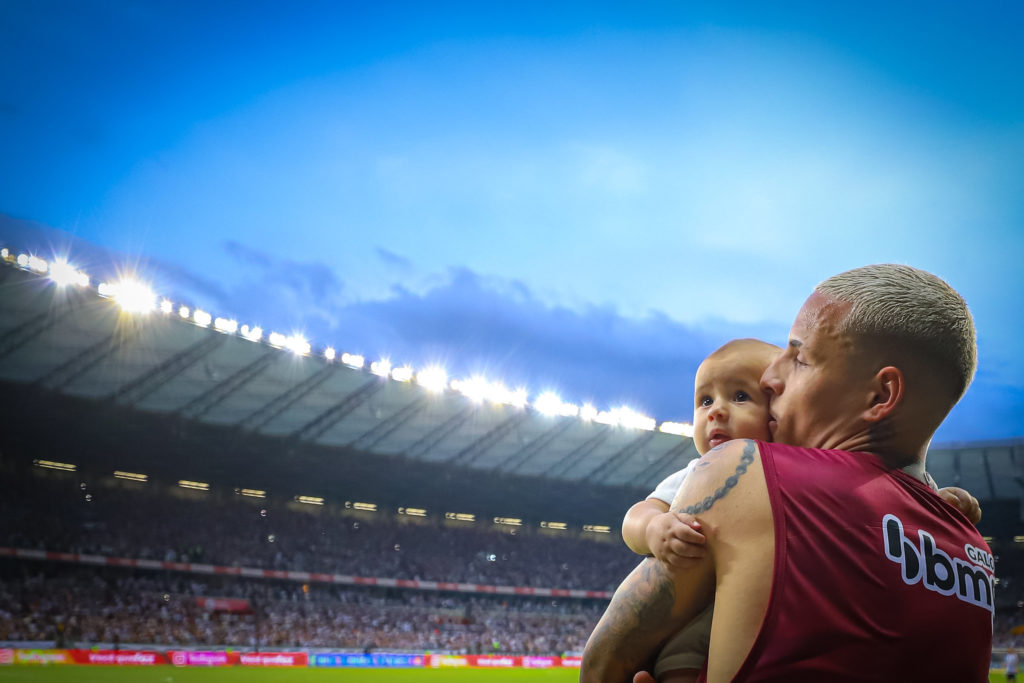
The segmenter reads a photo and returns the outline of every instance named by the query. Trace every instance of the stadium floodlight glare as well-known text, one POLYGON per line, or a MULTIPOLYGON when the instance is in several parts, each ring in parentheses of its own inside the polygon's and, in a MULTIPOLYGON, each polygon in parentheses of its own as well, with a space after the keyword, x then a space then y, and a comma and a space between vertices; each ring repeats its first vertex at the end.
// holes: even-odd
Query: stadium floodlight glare
POLYGON ((452 380, 450 385, 453 390, 462 394, 475 403, 481 403, 487 398, 490 388, 490 384, 483 376, 474 376, 466 380, 452 380))
POLYGON ((414 369, 407 365, 392 370, 391 375, 392 379, 401 382, 407 382, 411 381, 414 375, 414 369))
POLYGON ((445 518, 451 520, 470 522, 475 522, 476 518, 474 514, 465 513, 445 512, 445 518))
POLYGON ((583 531, 588 532, 601 533, 606 534, 610 533, 610 527, 606 525, 583 525, 583 531))
POLYGON ((262 490, 245 488, 237 488, 235 490, 236 494, 241 495, 247 497, 262 498, 266 498, 266 491, 262 490))
POLYGON ((287 337, 281 333, 275 332, 271 332, 268 336, 268 343, 273 346, 277 348, 284 348, 287 344, 287 337))
POLYGON ((301 334, 294 334, 291 336, 286 338, 284 346, 294 354, 297 355, 308 355, 311 350, 311 345, 301 334))
POLYGON ((553 392, 543 392, 534 402, 533 406, 537 411, 545 415, 552 416, 575 417, 579 415, 580 408, 573 404, 564 402, 553 392))
POLYGON ((28 268, 30 256, 23 253, 18 255, 16 260, 17 264, 23 268, 28 268))
POLYGON ((593 421, 597 417, 598 413, 597 409, 592 404, 586 403, 581 406, 579 414, 580 419, 587 422, 593 421))
POLYGON ((542 528, 546 528, 554 530, 564 531, 568 529, 568 524, 564 522, 553 522, 543 521, 539 524, 542 528))
POLYGON ((494 517, 493 520, 496 525, 515 526, 522 526, 522 518, 500 517, 494 517))
POLYGON ((406 507, 398 507, 398 515, 403 515, 419 517, 426 517, 427 513, 426 509, 406 507))
POLYGON ((314 505, 319 505, 321 506, 325 504, 324 498, 320 497, 299 495, 295 497, 295 501, 303 504, 314 505))
POLYGON ((178 310, 179 317, 183 319, 187 319, 191 317, 191 309, 187 306, 181 305, 178 310))
POLYGON ((238 329, 238 321, 221 317, 217 317, 214 321, 214 328, 218 331, 228 334, 234 334, 238 329))
POLYGON ((9 248, 5 247, 1 249, 0 250, 0 257, 4 260, 8 260, 10 257, 10 252, 9 248))
POLYGON ((28 260, 28 268, 37 273, 44 274, 48 272, 49 266, 48 262, 44 259, 34 256, 30 256, 28 260))
POLYGON ((209 483, 186 480, 178 480, 178 486, 183 488, 202 491, 209 491, 210 487, 209 483))
POLYGON ((336 350, 332 347, 327 347, 323 352, 324 358, 328 361, 333 361, 336 356, 336 350))
POLYGON ((73 286, 71 285, 82 287, 88 286, 90 281, 89 276, 76 269, 65 260, 61 259, 55 259, 51 265, 49 271, 49 277, 54 283, 60 287, 73 286))
POLYGON ((382 377, 388 377, 391 371, 391 364, 389 359, 385 358, 378 361, 375 361, 370 364, 370 372, 375 375, 382 377))
POLYGON ((144 474, 117 470, 113 473, 115 478, 143 483, 148 482, 148 475, 144 474))
POLYGON ((365 364, 365 360, 364 356, 357 354, 353 354, 345 352, 341 355, 341 360, 343 364, 354 369, 362 369, 365 364))
POLYGON ((242 337, 252 342, 259 342, 263 335, 263 330, 258 326, 251 327, 248 325, 243 325, 241 328, 240 333, 242 337))
POLYGON ((416 374, 416 383, 433 393, 442 393, 447 385, 447 373, 441 366, 429 366, 416 374))
POLYGON ((160 303, 160 309, 163 314, 171 314, 173 310, 173 304, 170 300, 166 299, 162 299, 160 303))
POLYGON ((72 472, 77 471, 77 465, 66 463, 42 459, 34 459, 33 463, 36 467, 72 472))
POLYGON ((660 424, 657 430, 663 433, 681 436, 687 436, 687 431, 689 431, 689 436, 692 436, 693 426, 685 423, 667 421, 660 424))
POLYGON ((1014 542, 1017 543, 1024 543, 1024 536, 1018 535, 1014 537, 1014 542))
POLYGON ((99 283, 98 292, 101 296, 112 298, 119 304, 122 310, 128 313, 135 313, 144 314, 150 312, 156 308, 156 296, 148 286, 136 280, 130 278, 126 278, 114 283, 99 283))
POLYGON ((352 502, 352 508, 362 511, 377 512, 377 505, 373 503, 357 502, 352 502))
POLYGON ((205 327, 209 326, 213 319, 212 315, 209 313, 200 309, 195 309, 192 317, 195 324, 201 327, 205 327))

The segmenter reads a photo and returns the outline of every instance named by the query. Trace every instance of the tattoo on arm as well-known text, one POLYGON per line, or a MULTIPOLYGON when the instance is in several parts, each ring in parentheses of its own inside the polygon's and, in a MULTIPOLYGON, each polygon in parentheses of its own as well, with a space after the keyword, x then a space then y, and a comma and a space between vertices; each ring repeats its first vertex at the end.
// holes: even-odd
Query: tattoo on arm
POLYGON ((642 668, 661 642, 675 630, 670 616, 675 600, 675 587, 672 578, 660 561, 648 559, 642 562, 623 582, 616 591, 605 613, 588 640, 584 660, 584 681, 630 681, 633 674, 642 668))
POLYGON ((722 486, 718 488, 715 492, 698 503, 677 509, 673 506, 672 511, 694 515, 709 511, 715 503, 726 495, 738 482, 739 477, 746 473, 748 466, 754 462, 755 442, 751 440, 745 440, 744 449, 734 473, 728 477, 722 486))

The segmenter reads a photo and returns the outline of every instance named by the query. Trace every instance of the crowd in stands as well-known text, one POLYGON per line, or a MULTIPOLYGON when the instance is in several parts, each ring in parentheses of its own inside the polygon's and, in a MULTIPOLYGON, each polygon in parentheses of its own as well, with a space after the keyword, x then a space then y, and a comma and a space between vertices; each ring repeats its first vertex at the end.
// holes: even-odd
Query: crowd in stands
POLYGON ((552 655, 580 651, 605 605, 600 601, 526 599, 514 596, 486 597, 400 589, 303 585, 289 582, 195 577, 178 574, 7 561, 0 589, 0 641, 55 641, 59 646, 151 644, 174 647, 309 648, 491 654, 552 655), (210 596, 244 598, 250 605, 245 612, 210 612, 195 599, 210 596))
POLYGON ((153 485, 137 485, 136 490, 83 486, 71 479, 31 477, 8 487, 1 483, 0 512, 8 522, 0 533, 0 545, 112 556, 350 575, 500 585, 611 591, 636 564, 638 559, 620 543, 595 542, 565 531, 562 536, 547 536, 514 527, 497 528, 487 519, 455 529, 438 523, 402 525, 392 511, 356 517, 310 507, 308 512, 234 496, 223 499, 200 493, 207 500, 188 500, 157 491, 153 485))

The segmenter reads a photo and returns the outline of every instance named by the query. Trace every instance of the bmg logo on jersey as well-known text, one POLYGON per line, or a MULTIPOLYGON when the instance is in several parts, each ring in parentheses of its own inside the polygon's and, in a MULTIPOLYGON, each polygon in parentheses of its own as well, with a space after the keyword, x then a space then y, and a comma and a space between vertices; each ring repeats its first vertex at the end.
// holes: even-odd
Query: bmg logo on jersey
POLYGON ((947 596, 954 596, 965 602, 994 611, 994 578, 984 562, 972 563, 959 558, 953 558, 937 546, 933 537, 923 529, 918 530, 918 540, 914 542, 906 536, 902 521, 894 515, 888 514, 883 517, 883 532, 885 552, 888 558, 900 565, 903 581, 910 586, 921 582, 928 589, 947 596))

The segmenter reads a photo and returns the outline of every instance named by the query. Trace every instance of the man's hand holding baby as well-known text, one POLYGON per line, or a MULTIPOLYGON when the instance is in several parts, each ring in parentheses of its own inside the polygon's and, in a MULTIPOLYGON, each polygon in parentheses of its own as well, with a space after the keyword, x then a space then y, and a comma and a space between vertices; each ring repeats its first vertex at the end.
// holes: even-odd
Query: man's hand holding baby
POLYGON ((646 542, 654 557, 665 564, 671 570, 683 570, 693 567, 707 555, 704 536, 700 530, 700 523, 691 515, 681 513, 665 512, 650 519, 646 529, 646 542))

